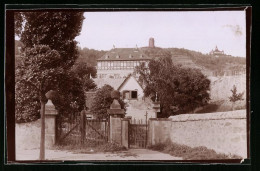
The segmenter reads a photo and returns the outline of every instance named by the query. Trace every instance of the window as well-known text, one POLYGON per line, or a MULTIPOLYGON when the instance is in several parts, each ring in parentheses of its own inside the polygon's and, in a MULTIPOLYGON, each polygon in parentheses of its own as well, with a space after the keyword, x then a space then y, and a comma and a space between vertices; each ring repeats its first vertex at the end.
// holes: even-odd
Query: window
POLYGON ((137 91, 131 91, 131 98, 133 99, 137 99, 137 91))

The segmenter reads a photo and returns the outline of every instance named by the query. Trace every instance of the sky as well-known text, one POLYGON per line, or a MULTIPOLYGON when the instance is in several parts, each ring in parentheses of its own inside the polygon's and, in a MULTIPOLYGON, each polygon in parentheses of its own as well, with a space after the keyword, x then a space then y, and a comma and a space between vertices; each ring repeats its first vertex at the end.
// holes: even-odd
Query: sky
POLYGON ((223 50, 228 55, 244 57, 246 56, 246 26, 245 11, 212 11, 186 12, 177 11, 173 12, 84 12, 84 18, 81 34, 75 39, 78 41, 81 48, 87 47, 85 48, 100 50, 109 50, 113 48, 113 44, 117 48, 126 48, 143 47, 148 46, 149 37, 153 37, 155 41, 155 46, 163 48, 171 48, 169 47, 182 48, 198 51, 205 54, 208 53, 217 46, 219 50, 223 50))

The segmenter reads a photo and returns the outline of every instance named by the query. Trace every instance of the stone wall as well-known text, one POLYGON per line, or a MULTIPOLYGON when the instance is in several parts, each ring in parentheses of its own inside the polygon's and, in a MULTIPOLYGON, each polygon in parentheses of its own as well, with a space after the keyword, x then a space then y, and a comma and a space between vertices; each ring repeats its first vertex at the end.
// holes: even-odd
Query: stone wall
POLYGON ((170 119, 156 118, 150 118, 148 122, 148 145, 153 145, 159 143, 161 143, 165 141, 170 138, 171 132, 170 134, 171 128, 171 121, 170 119))
POLYGON ((161 142, 168 138, 171 139, 172 142, 185 145, 192 147, 204 146, 208 148, 208 149, 212 149, 219 153, 231 154, 235 154, 243 157, 247 157, 247 140, 246 123, 247 125, 246 116, 246 110, 236 110, 238 111, 220 112, 216 113, 200 114, 187 114, 175 116, 171 117, 169 121, 151 120, 149 126, 149 131, 154 129, 154 133, 152 134, 153 140, 151 137, 148 141, 152 144, 156 144, 157 142, 162 141, 161 142))

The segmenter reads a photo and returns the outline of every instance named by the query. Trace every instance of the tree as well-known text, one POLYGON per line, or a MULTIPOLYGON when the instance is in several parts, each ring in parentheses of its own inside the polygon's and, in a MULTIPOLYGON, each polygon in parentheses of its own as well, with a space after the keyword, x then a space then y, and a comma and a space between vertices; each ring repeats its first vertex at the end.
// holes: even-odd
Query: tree
MULTIPOLYGON (((67 68, 71 67, 74 63, 78 56, 77 42, 75 41, 75 37, 78 36, 81 30, 84 17, 82 12, 65 11, 59 12, 53 11, 47 12, 43 12, 25 12, 21 13, 24 19, 23 21, 25 22, 23 30, 21 34, 21 40, 26 48, 31 47, 38 44, 47 45, 52 49, 57 50, 62 58, 60 65, 67 68)), ((16 30, 20 30, 18 26, 22 26, 18 22, 16 30)))
POLYGON ((143 64, 135 68, 135 72, 139 77, 139 82, 145 86, 144 93, 146 97, 150 96, 154 101, 157 93, 161 106, 161 111, 157 117, 168 117, 173 114, 174 114, 172 109, 173 107, 178 109, 177 113, 181 113, 192 112, 196 108, 204 105, 208 103, 209 97, 209 88, 210 82, 199 70, 187 68, 182 68, 184 67, 174 65, 170 57, 158 58, 160 59, 150 61, 147 69, 143 64))
MULTIPOLYGON (((70 73, 70 68, 74 63, 78 56, 75 38, 79 33, 82 25, 82 21, 84 18, 82 12, 71 12, 31 12, 15 13, 15 19, 17 19, 15 27, 16 33, 21 36, 21 40, 23 44, 23 52, 25 54, 21 56, 21 62, 16 69, 16 122, 22 122, 31 121, 39 118, 40 99, 45 97, 46 90, 42 91, 41 96, 38 94, 39 87, 31 85, 41 82, 57 82, 55 81, 63 82, 60 80, 71 81, 77 78, 71 78, 77 75, 70 73), (44 78, 38 74, 45 74, 44 78), (27 89, 30 83, 30 89, 27 89), (56 57, 52 56, 56 53, 56 57), (58 74, 60 78, 57 78, 58 74)), ((62 91, 58 96, 70 96, 64 94, 66 91, 62 91)), ((70 84, 71 82, 66 84, 69 86, 74 86, 74 84, 70 84)), ((71 93, 72 96, 77 96, 77 93, 71 93)), ((69 102, 77 97, 73 98, 69 98, 69 102)), ((66 85, 58 84, 64 87, 66 85)), ((65 105, 64 108, 69 107, 65 105)), ((47 87, 43 89, 48 89, 47 87)))
POLYGON ((237 101, 241 101, 245 99, 243 99, 244 92, 240 93, 237 93, 237 88, 234 84, 233 87, 233 89, 231 89, 232 94, 233 95, 229 97, 229 99, 232 103, 232 110, 236 109, 235 108, 235 104, 237 101))
MULTIPOLYGON (((90 109, 97 118, 108 118, 107 111, 108 108, 109 110, 111 103, 112 105, 113 99, 111 97, 111 92, 115 89, 109 85, 104 85, 103 87, 97 90, 94 98, 91 105, 91 109, 90 109)), ((125 107, 125 102, 124 104, 123 100, 119 99, 119 103, 121 106, 121 108, 126 110, 125 107)))
POLYGON ((89 67, 90 66, 95 67, 97 64, 97 59, 103 56, 103 55, 107 52, 102 50, 100 51, 92 49, 84 48, 83 49, 79 48, 79 53, 80 55, 78 59, 79 62, 87 63, 89 67))
MULTIPOLYGON (((20 13, 24 22, 15 22, 15 33, 19 35, 21 32, 21 40, 24 45, 24 55, 20 66, 18 66, 16 85, 17 90, 16 99, 16 105, 23 103, 27 105, 25 98, 20 98, 22 97, 20 89, 32 89, 34 94, 29 94, 35 97, 36 106, 40 100, 41 128, 40 159, 43 160, 45 156, 44 138, 45 136, 45 104, 47 101, 45 95, 50 89, 61 90, 64 86, 72 84, 65 81, 76 81, 76 85, 80 86, 79 90, 74 90, 66 95, 69 96, 76 97, 82 88, 82 85, 77 82, 76 78, 69 79, 72 76, 69 71, 71 67, 74 63, 78 56, 75 38, 79 33, 81 29, 84 17, 82 12, 26 12, 20 13), (63 80, 66 84, 58 84, 63 80), (22 25, 25 21, 24 28, 21 29, 22 25)), ((72 108, 77 109, 80 104, 76 101, 71 104, 72 108)), ((16 19, 20 20, 22 18, 17 15, 16 19)), ((69 108, 70 106, 64 106, 65 108, 69 108)), ((21 112, 18 108, 17 112, 21 112)), ((64 90, 59 92, 64 93, 64 90)), ((73 100, 72 99, 65 99, 67 100, 73 100)), ((26 110, 27 108, 22 108, 26 110)))
POLYGON ((26 122, 35 120, 40 118, 40 105, 41 99, 46 102, 45 95, 46 92, 52 89, 56 90, 58 93, 58 97, 54 101, 55 105, 59 112, 64 116, 73 113, 72 111, 73 109, 75 113, 75 109, 70 108, 70 104, 76 101, 79 106, 79 111, 83 109, 84 101, 84 93, 81 81, 72 71, 66 70, 59 66, 59 62, 61 58, 58 52, 54 50, 52 50, 47 46, 42 45, 38 45, 33 48, 27 49, 24 56, 21 57, 21 64, 17 67, 16 74, 16 83, 15 87, 16 101, 16 122, 26 122))
POLYGON ((82 63, 75 63, 73 67, 72 68, 72 72, 75 73, 78 78, 82 81, 83 85, 84 91, 88 91, 96 88, 96 85, 93 79, 91 78, 95 78, 97 72, 95 67, 90 66, 86 63, 84 62, 80 62, 82 63))

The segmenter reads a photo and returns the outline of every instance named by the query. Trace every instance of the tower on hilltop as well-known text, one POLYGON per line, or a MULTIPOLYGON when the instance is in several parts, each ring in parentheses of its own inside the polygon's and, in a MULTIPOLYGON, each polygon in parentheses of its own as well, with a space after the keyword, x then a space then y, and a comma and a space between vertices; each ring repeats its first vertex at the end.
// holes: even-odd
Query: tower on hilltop
POLYGON ((155 47, 154 42, 154 38, 150 38, 149 41, 149 46, 150 48, 154 48, 155 47))

